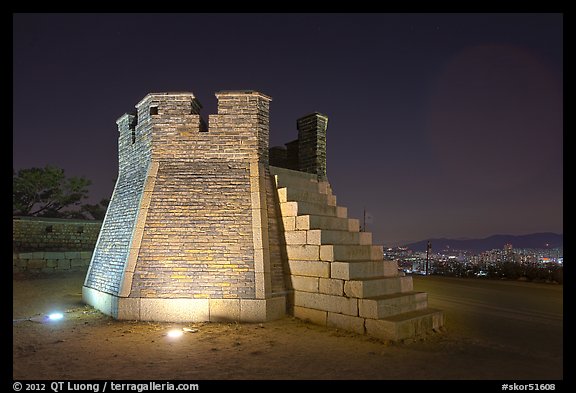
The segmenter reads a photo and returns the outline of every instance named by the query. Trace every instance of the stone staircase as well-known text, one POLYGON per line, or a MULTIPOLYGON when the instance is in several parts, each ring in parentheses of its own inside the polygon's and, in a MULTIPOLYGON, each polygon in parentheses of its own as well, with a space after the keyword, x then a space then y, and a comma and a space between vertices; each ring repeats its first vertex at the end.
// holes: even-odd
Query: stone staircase
POLYGON ((427 307, 427 293, 414 291, 412 278, 399 271, 396 261, 383 259, 383 247, 372 245, 372 233, 359 231, 359 220, 348 218, 346 208, 338 206, 328 181, 318 181, 317 175, 271 166, 269 171, 274 177, 284 227, 285 243, 293 300, 293 316, 315 323, 395 341, 420 335, 441 327, 444 322, 443 312, 427 307))

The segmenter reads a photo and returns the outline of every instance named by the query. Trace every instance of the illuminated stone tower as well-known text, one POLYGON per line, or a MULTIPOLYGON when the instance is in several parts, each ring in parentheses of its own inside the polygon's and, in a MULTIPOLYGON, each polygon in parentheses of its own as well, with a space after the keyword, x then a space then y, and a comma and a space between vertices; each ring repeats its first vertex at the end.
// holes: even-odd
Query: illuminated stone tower
POLYGON ((271 191, 266 193, 266 182, 272 182, 267 170, 269 125, 268 112, 270 98, 256 91, 218 92, 218 114, 209 116, 210 128, 205 128, 199 114, 200 104, 192 93, 173 93, 149 94, 136 105, 137 113, 124 115, 117 121, 119 132, 119 175, 86 279, 83 292, 85 301, 115 318, 145 320, 224 320, 261 321, 279 317, 285 313, 285 290, 280 257, 271 262, 270 254, 279 254, 278 231, 271 191))
POLYGON ((371 233, 359 232, 359 220, 347 218, 347 208, 337 205, 326 175, 326 140, 327 116, 316 112, 297 120, 298 139, 280 147, 269 148, 269 97, 256 91, 229 91, 217 93, 218 113, 210 116, 207 127, 200 115, 201 105, 192 93, 169 93, 149 94, 136 105, 136 112, 124 115, 117 120, 119 135, 119 175, 83 287, 83 301, 118 319, 165 321, 228 321, 257 322, 280 318, 287 313, 321 324, 395 340, 420 334, 443 325, 443 312, 427 308, 427 294, 413 291, 412 279, 399 272, 396 261, 383 260, 382 246, 373 246, 371 233))

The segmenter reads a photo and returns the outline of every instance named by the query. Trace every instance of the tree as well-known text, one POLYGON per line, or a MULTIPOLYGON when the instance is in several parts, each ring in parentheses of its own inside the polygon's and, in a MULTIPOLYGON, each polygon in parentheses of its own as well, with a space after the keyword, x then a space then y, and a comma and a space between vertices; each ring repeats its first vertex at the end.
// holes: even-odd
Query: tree
POLYGON ((107 210, 110 200, 108 199, 104 198, 97 204, 86 204, 82 205, 80 212, 86 219, 86 214, 90 218, 96 220, 103 220, 107 210))
POLYGON ((13 215, 53 217, 66 217, 73 214, 65 209, 78 205, 89 195, 87 187, 92 183, 84 177, 66 177, 63 169, 48 165, 44 168, 34 168, 22 169, 17 172, 13 170, 13 215))

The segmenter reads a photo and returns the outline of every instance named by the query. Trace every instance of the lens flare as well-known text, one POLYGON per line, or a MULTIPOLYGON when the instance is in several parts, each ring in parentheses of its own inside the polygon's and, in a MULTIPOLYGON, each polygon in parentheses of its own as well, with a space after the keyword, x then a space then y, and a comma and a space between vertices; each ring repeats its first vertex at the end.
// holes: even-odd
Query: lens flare
POLYGON ((177 338, 182 336, 183 335, 183 331, 180 329, 174 329, 169 331, 168 330, 167 336, 171 338, 177 338))

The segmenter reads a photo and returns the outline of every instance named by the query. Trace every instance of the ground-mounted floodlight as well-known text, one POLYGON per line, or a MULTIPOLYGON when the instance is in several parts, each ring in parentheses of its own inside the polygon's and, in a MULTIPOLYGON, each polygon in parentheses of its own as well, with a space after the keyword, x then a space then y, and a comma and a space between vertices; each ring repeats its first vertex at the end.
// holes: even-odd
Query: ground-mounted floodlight
POLYGON ((49 320, 54 321, 63 319, 63 314, 59 312, 53 312, 55 313, 48 314, 47 317, 49 320))

